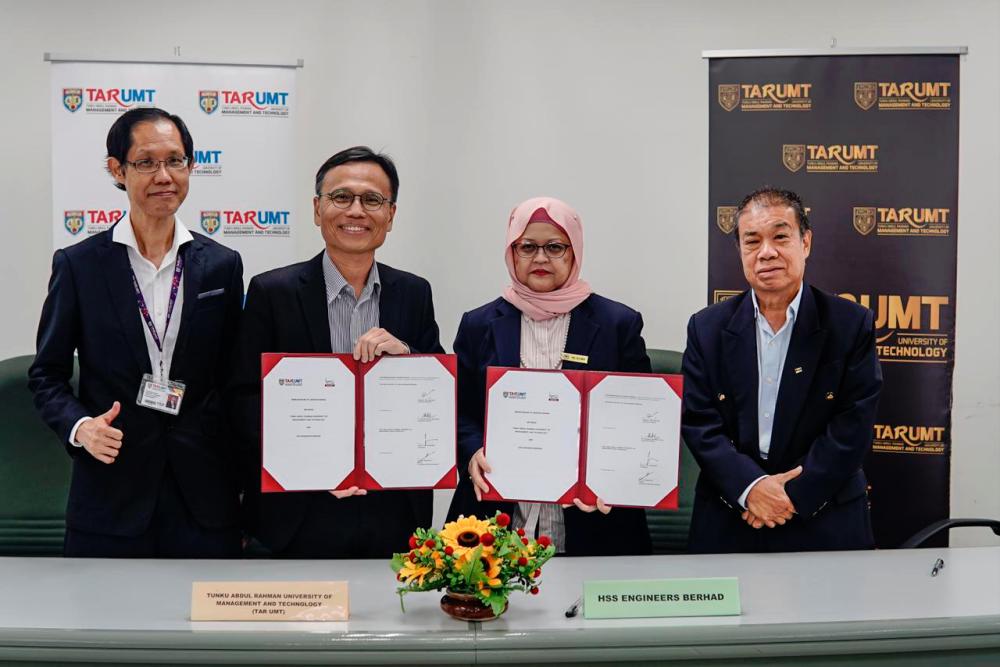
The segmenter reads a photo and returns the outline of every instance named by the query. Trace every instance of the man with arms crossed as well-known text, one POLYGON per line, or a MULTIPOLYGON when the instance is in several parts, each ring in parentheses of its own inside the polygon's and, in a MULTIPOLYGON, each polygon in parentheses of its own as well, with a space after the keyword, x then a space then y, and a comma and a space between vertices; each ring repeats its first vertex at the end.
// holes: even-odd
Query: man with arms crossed
POLYGON ((749 291, 695 313, 690 320, 683 364, 684 392, 683 436, 700 466, 688 548, 695 553, 760 552, 873 548, 866 479, 861 467, 869 448, 882 379, 876 353, 872 311, 804 283, 805 264, 812 247, 812 234, 802 201, 794 192, 767 188, 748 195, 737 208, 737 241, 749 291))
POLYGON ((315 178, 314 220, 325 242, 325 250, 310 260, 261 274, 251 281, 235 353, 234 382, 230 397, 234 426, 241 439, 246 486, 244 504, 249 530, 276 556, 294 558, 348 557, 385 557, 405 547, 414 527, 431 525, 432 491, 381 491, 368 495, 359 488, 327 492, 260 493, 260 355, 264 352, 303 353, 353 353, 355 358, 367 362, 382 354, 442 353, 428 281, 375 261, 375 254, 392 228, 399 185, 395 164, 386 156, 361 145, 335 154, 321 166, 315 178))

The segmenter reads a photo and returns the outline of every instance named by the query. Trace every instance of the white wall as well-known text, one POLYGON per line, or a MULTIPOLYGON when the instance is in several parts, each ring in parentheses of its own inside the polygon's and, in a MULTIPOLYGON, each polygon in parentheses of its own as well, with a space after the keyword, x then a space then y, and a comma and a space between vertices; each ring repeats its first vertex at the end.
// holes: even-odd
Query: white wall
MULTIPOLYGON (((169 57, 179 45, 183 57, 254 60, 301 58, 297 181, 301 183, 298 216, 307 214, 314 170, 327 156, 344 147, 364 142, 395 156, 403 179, 397 223, 379 258, 427 277, 434 286, 442 339, 448 347, 462 312, 497 296, 506 278, 501 258, 505 221, 512 206, 529 195, 552 194, 571 202, 581 213, 588 234, 584 275, 601 292, 643 311, 649 346, 682 349, 687 315, 705 304, 707 236, 707 68, 699 52, 718 48, 828 48, 834 36, 839 47, 969 46, 962 65, 959 254, 951 515, 1000 516, 1000 358, 998 354, 1000 251, 1000 160, 1000 5, 992 1, 838 1, 599 2, 592 0, 552 2, 296 2, 176 0, 159 4, 105 0, 39 2, 0 0, 0 147, 0 217, 4 241, 0 246, 0 358, 31 352, 51 256, 50 203, 49 78, 43 52, 132 57, 169 57)), ((302 259, 319 251, 321 243, 313 228, 301 228, 295 242, 302 259)), ((953 544, 989 543, 983 535, 956 533, 953 544)), ((98 162, 81 159, 80 170, 100 169, 98 162)))

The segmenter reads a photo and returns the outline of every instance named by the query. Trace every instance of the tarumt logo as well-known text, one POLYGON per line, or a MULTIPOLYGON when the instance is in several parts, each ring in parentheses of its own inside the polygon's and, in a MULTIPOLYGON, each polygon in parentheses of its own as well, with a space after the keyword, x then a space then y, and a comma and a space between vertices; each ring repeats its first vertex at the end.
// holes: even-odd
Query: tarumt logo
POLYGON ((194 150, 194 161, 195 165, 193 171, 191 172, 193 176, 221 176, 223 171, 222 164, 223 151, 216 149, 194 150))
POLYGON ((99 233, 108 229, 125 216, 128 210, 120 209, 91 209, 87 210, 64 210, 64 227, 71 234, 75 236, 85 229, 88 236, 99 233))
POLYGON ((290 236, 289 211, 285 210, 253 209, 249 210, 220 210, 201 211, 202 228, 209 234, 214 234, 220 222, 223 236, 290 236))
POLYGON ((62 103, 65 108, 71 112, 77 111, 82 105, 86 113, 108 114, 112 113, 117 114, 135 107, 156 105, 157 89, 151 88, 115 87, 111 88, 95 87, 85 87, 81 88, 63 88, 62 103))
POLYGON ((270 90, 201 90, 199 94, 199 103, 203 111, 211 115, 218 105, 221 115, 240 116, 250 116, 287 117, 289 113, 289 101, 290 93, 286 91, 270 90))

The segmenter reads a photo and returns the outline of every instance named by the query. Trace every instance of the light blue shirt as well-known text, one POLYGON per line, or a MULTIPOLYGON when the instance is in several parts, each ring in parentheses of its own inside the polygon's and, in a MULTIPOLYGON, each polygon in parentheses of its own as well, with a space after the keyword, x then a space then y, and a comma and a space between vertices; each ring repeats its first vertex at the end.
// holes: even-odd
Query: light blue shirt
MULTIPOLYGON (((761 314, 755 292, 751 291, 756 327, 756 338, 758 377, 758 439, 760 455, 764 459, 768 458, 781 378, 802 294, 802 284, 787 309, 785 321, 779 331, 774 332, 766 318, 761 314)), ((753 486, 764 477, 760 477, 748 486, 738 500, 745 509, 746 498, 753 486)))

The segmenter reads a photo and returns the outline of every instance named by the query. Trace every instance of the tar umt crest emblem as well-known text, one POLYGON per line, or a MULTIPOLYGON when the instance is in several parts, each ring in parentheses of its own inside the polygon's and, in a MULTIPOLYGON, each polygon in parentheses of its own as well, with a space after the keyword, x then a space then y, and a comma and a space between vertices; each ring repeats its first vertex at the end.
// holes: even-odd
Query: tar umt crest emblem
POLYGON ((796 145, 783 145, 782 150, 782 161, 784 165, 789 171, 794 172, 798 171, 805 164, 805 145, 798 144, 796 145))
POLYGON ((854 101, 861 109, 867 111, 874 105, 877 100, 877 86, 876 82, 854 82, 854 101))
POLYGON ((875 207, 853 207, 853 225, 857 232, 863 235, 869 234, 876 227, 876 211, 875 207))
POLYGON ((718 87, 718 103, 727 111, 732 111, 739 104, 740 98, 740 90, 738 84, 720 84, 718 87))
POLYGON ((199 107, 207 114, 212 114, 218 107, 218 91, 210 90, 201 90, 199 93, 199 107))
POLYGON ((220 211, 201 211, 201 228, 209 235, 213 235, 217 232, 221 225, 220 218, 220 211))

